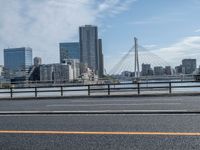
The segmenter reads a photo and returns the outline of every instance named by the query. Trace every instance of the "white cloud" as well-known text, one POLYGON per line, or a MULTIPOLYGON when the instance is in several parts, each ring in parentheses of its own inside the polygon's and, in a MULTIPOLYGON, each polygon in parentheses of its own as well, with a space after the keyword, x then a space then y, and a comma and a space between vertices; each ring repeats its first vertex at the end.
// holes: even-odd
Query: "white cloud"
POLYGON ((148 49, 153 49, 157 48, 157 45, 153 44, 149 44, 151 45, 144 45, 143 47, 147 48, 148 49))
POLYGON ((200 32, 200 29, 196 29, 198 30, 195 30, 195 32, 200 32))
MULTIPOLYGON (((200 36, 189 36, 191 37, 187 37, 176 43, 171 45, 171 46, 164 48, 159 49, 153 52, 163 58, 173 66, 181 64, 181 60, 187 58, 193 58, 197 59, 198 62, 200 57, 200 36)), ((197 63, 200 64, 200 62, 197 63)))
MULTIPOLYGON (((191 36, 183 39, 169 46, 164 48, 160 48, 156 45, 145 45, 141 47, 140 45, 139 50, 139 57, 140 67, 142 63, 150 63, 152 67, 157 66, 166 66, 170 65, 174 67, 181 64, 182 63, 182 59, 192 58, 197 60, 198 65, 200 65, 200 59, 199 61, 200 55, 200 36, 191 36), (145 48, 150 47, 147 49, 145 48)), ((123 52, 113 57, 117 58, 118 62, 117 63, 123 59, 123 61, 119 64, 117 64, 118 68, 114 68, 115 64, 110 58, 110 63, 108 64, 110 69, 110 73, 119 73, 124 70, 128 70, 133 71, 134 65, 134 52, 130 52, 128 56, 124 56, 129 52, 123 52)))
MULTIPOLYGON (((99 20, 99 17, 105 17, 108 13, 113 15, 121 12, 127 9, 130 3, 136 0, 123 0, 123 2, 120 0, 105 0, 100 2, 96 1, 86 0, 0 0, 0 46, 1 52, 0 54, 1 58, 3 53, 2 51, 4 48, 11 47, 16 47, 29 46, 33 48, 34 56, 41 56, 45 63, 58 62, 59 58, 59 54, 58 43, 61 42, 78 40, 78 26, 86 24, 100 24, 101 20, 99 20)), ((0 63, 3 63, 3 59, 2 61, 0 63)))
POLYGON ((142 25, 157 24, 164 24, 174 22, 178 22, 185 21, 182 19, 182 15, 184 15, 184 13, 179 13, 172 12, 165 14, 161 14, 158 16, 154 16, 147 18, 141 19, 143 20, 133 21, 128 24, 137 25, 142 25))
POLYGON ((103 2, 101 1, 98 5, 98 7, 97 11, 99 14, 100 16, 102 12, 104 15, 105 13, 110 16, 111 16, 121 13, 123 11, 127 10, 132 2, 138 1, 136 0, 125 0, 127 1, 123 0, 124 1, 120 0, 103 0, 103 2))

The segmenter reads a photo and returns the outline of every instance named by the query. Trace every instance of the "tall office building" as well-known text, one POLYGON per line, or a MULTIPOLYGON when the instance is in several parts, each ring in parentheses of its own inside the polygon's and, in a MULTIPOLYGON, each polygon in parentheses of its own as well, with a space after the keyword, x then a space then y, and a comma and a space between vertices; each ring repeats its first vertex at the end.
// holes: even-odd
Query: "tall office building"
MULTIPOLYGON (((81 65, 86 65, 91 69, 97 74, 98 74, 99 63, 98 42, 98 30, 96 26, 88 25, 86 25, 79 28, 80 51, 80 61, 81 65)), ((82 73, 83 73, 82 69, 81 72, 82 73)))
POLYGON ((60 63, 63 63, 63 60, 66 59, 79 59, 80 61, 80 46, 78 42, 73 42, 69 43, 61 43, 59 44, 60 54, 60 63))
POLYGON ((182 66, 183 68, 182 69, 184 74, 192 74, 196 69, 197 64, 196 63, 196 59, 183 59, 182 62, 182 66))
POLYGON ((23 47, 21 48, 14 48, 4 49, 4 66, 6 71, 9 75, 9 77, 14 77, 16 72, 25 72, 25 74, 27 73, 30 67, 31 65, 32 67, 32 49, 28 47, 23 47))
POLYGON ((102 39, 98 39, 98 56, 99 60, 98 65, 98 75, 101 79, 103 77, 104 73, 104 62, 102 48, 102 39))

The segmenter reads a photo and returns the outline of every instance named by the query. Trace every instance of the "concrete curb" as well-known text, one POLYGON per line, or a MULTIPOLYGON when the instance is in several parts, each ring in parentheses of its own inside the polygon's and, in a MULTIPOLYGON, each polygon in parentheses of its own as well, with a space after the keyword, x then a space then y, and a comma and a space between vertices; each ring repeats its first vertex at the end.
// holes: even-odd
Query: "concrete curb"
POLYGON ((200 96, 200 93, 175 93, 171 94, 144 94, 136 95, 138 94, 122 95, 102 95, 86 96, 58 96, 52 97, 54 96, 50 97, 22 97, 6 98, 0 98, 0 102, 2 100, 53 100, 58 99, 56 100, 69 99, 84 99, 82 98, 86 99, 99 98, 123 98, 127 97, 131 98, 131 97, 135 98, 140 97, 167 97, 184 96, 200 96))
POLYGON ((158 115, 162 114, 166 114, 171 115, 169 114, 175 115, 173 114, 177 115, 186 114, 200 114, 200 110, 167 110, 163 111, 159 110, 160 111, 154 110, 150 110, 144 111, 138 110, 134 110, 132 111, 0 111, 0 115, 39 115, 43 115, 64 114, 68 115, 73 114, 77 115, 84 114, 82 115, 93 114, 137 114, 135 115, 144 114, 158 114, 158 115))

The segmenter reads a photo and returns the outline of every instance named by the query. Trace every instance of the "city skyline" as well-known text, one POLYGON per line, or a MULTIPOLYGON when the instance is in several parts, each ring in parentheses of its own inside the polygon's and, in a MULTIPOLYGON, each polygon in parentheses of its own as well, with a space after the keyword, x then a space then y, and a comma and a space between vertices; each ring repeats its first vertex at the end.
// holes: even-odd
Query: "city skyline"
POLYGON ((103 41, 103 50, 105 58, 105 67, 108 71, 132 46, 134 36, 138 37, 140 45, 152 50, 158 55, 166 60, 172 67, 179 65, 181 60, 187 58, 193 58, 198 60, 197 64, 199 65, 200 33, 200 23, 198 19, 198 15, 200 4, 198 0, 168 1, 154 1, 157 3, 152 3, 145 0, 120 0, 100 1, 102 2, 85 0, 81 1, 77 0, 71 1, 62 0, 58 2, 54 0, 47 1, 43 0, 36 2, 32 0, 26 2, 19 0, 14 1, 10 0, 6 1, 0 1, 1 6, 0 25, 0 47, 1 51, 0 55, 1 59, 0 64, 3 64, 3 49, 10 47, 17 47, 28 46, 33 49, 33 55, 42 57, 44 64, 59 62, 59 43, 64 42, 78 41, 78 27, 86 24, 90 24, 99 26, 99 31, 103 41), (78 8, 79 12, 75 12, 78 8), (48 55, 48 59, 44 57, 48 55), (43 7, 45 9, 39 9, 43 7))
MULTIPOLYGON (((186 74, 193 74, 198 73, 200 68, 198 67, 197 66, 197 60, 195 59, 182 59, 182 63, 179 65, 174 67, 174 68, 170 66, 162 65, 153 65, 150 63, 142 63, 139 67, 141 71, 139 72, 140 76, 146 76, 151 75, 149 76, 156 75, 170 75, 177 74, 175 75, 186 74)), ((130 70, 125 70, 125 69, 121 72, 119 73, 114 75, 118 75, 120 74, 122 75, 127 73, 128 74, 136 75, 135 74, 135 72, 130 70)))

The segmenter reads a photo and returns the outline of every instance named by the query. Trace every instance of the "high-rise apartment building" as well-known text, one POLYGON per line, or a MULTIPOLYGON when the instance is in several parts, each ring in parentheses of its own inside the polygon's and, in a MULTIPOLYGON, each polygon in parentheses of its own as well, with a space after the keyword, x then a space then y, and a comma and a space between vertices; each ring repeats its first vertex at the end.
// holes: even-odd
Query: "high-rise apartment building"
POLYGON ((23 47, 21 48, 12 48, 4 49, 4 65, 7 75, 9 74, 9 77, 11 77, 15 76, 15 73, 18 72, 25 72, 25 74, 27 73, 30 67, 31 65, 32 67, 32 49, 28 47, 23 47))
POLYGON ((197 64, 196 63, 196 59, 183 59, 182 62, 182 66, 183 68, 182 69, 184 74, 192 74, 196 69, 197 64))
MULTIPOLYGON (((86 25, 79 28, 80 52, 80 62, 82 65, 86 65, 85 64, 97 74, 98 72, 99 64, 98 41, 98 30, 96 26, 88 25, 86 25)), ((82 71, 81 72, 82 74, 82 71)))
POLYGON ((63 60, 66 59, 79 59, 80 61, 80 46, 78 42, 72 42, 68 43, 61 43, 59 44, 60 52, 60 63, 63 63, 63 60))

